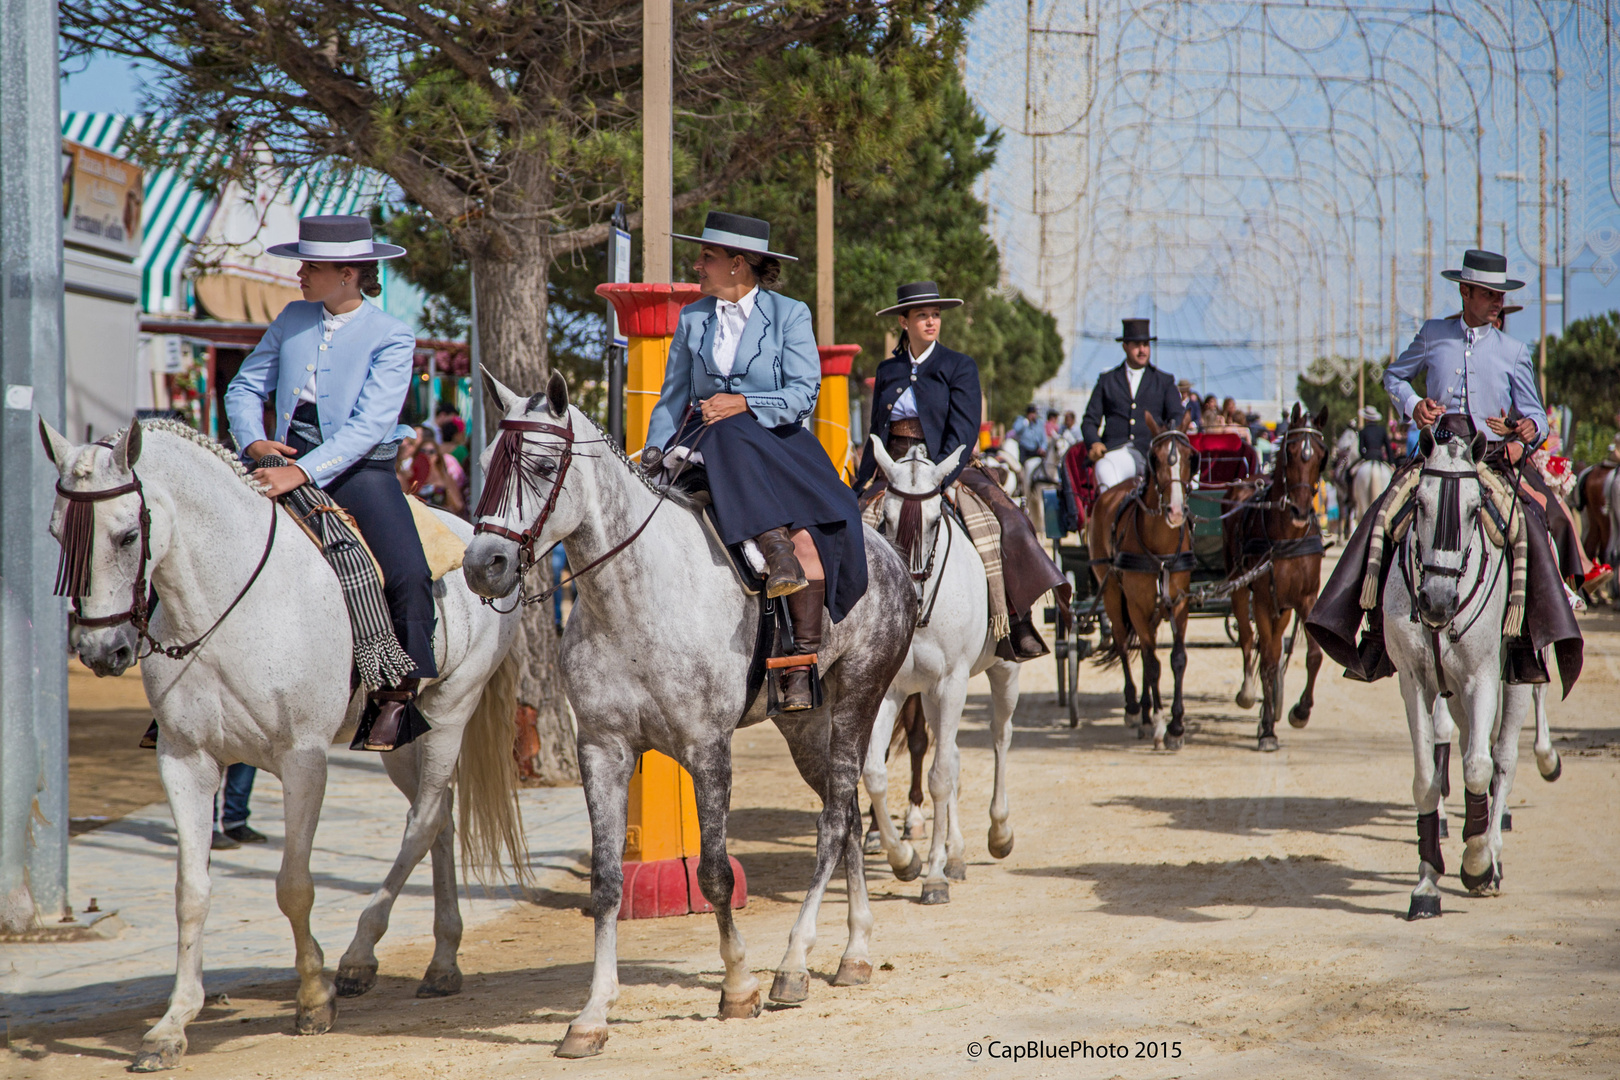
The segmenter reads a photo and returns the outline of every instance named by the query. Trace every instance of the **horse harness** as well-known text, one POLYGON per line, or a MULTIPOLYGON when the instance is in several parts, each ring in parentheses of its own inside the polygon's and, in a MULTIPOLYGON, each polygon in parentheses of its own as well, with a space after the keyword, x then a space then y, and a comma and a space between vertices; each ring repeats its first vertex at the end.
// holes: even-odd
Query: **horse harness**
MULTIPOLYGON (((1171 597, 1169 576, 1179 573, 1189 573, 1197 568, 1197 558, 1193 551, 1190 519, 1184 518, 1176 551, 1166 554, 1126 551, 1120 542, 1120 533, 1126 508, 1135 508, 1140 515, 1163 516, 1162 500, 1159 509, 1149 509, 1144 499, 1151 479, 1151 468, 1142 478, 1113 521, 1113 540, 1114 555, 1107 561, 1111 573, 1153 573, 1158 577, 1157 598, 1161 615, 1168 613, 1178 599, 1171 597)), ((1193 457, 1193 473, 1196 477, 1198 454, 1185 433, 1173 428, 1156 435, 1150 444, 1149 464, 1153 448, 1163 441, 1175 441, 1193 457)), ((1139 526, 1136 539, 1141 543, 1139 526)))
POLYGON ((942 583, 936 581, 931 595, 927 593, 927 583, 934 577, 940 532, 946 533, 945 556, 939 567, 941 574, 948 562, 954 535, 945 518, 950 505, 943 497, 944 487, 937 487, 924 493, 909 493, 898 491, 890 484, 886 491, 901 499, 903 503, 894 541, 896 547, 906 555, 909 575, 917 594, 919 612, 916 628, 928 628, 942 583), (921 537, 922 504, 936 497, 942 498, 942 512, 929 547, 927 558, 921 569, 917 568, 917 558, 921 537))
POLYGON ((201 647, 238 605, 258 579, 268 560, 276 537, 278 518, 276 501, 271 500, 272 516, 264 550, 251 576, 224 611, 202 635, 182 645, 166 646, 150 633, 150 616, 157 597, 148 580, 151 517, 139 476, 131 469, 132 479, 129 483, 95 491, 66 490, 58 479, 55 492, 70 503, 63 522, 63 540, 53 594, 71 598, 74 622, 81 627, 96 629, 131 623, 141 641, 150 647, 147 656, 157 653, 177 661, 201 647), (87 617, 82 614, 82 599, 90 589, 90 558, 93 541, 94 504, 133 493, 138 497, 140 564, 131 586, 131 606, 123 612, 105 616, 87 617))
MULTIPOLYGON (((1314 426, 1304 425, 1289 429, 1283 437, 1282 450, 1273 468, 1272 478, 1267 490, 1270 495, 1279 485, 1283 488, 1281 496, 1262 500, 1246 499, 1228 514, 1252 513, 1259 518, 1261 536, 1245 535, 1241 556, 1245 561, 1252 556, 1260 560, 1229 585, 1228 592, 1247 586, 1274 569, 1276 562, 1323 555, 1326 550, 1319 524, 1313 520, 1311 531, 1300 537, 1274 538, 1270 536, 1265 511, 1295 508, 1288 497, 1294 490, 1309 489, 1314 493, 1315 485, 1304 482, 1286 483, 1285 461, 1290 441, 1298 436, 1314 436, 1323 439, 1324 456, 1326 443, 1324 434, 1314 426)), ((1281 618, 1281 610, 1274 587, 1270 593, 1274 617, 1281 618)))

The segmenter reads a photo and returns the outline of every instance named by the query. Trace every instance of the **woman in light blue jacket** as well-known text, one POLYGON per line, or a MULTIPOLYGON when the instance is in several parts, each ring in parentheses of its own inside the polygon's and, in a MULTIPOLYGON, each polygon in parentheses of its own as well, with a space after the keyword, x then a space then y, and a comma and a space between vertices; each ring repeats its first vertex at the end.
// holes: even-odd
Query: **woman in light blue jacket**
POLYGON ((385 596, 398 642, 417 666, 399 685, 372 692, 364 748, 390 751, 409 739, 410 726, 401 723, 421 679, 436 677, 433 643, 435 616, 428 565, 394 466, 401 442, 395 432, 412 376, 415 336, 406 325, 363 299, 379 294, 376 261, 404 255, 404 248, 375 242, 367 218, 342 215, 303 218, 298 242, 271 246, 270 254, 300 260, 299 281, 304 300, 292 302, 276 318, 226 390, 225 405, 232 433, 250 465, 274 453, 292 464, 255 469, 254 476, 269 485, 273 498, 311 481, 351 514, 382 570, 385 596), (267 434, 263 419, 266 403, 274 407, 274 439, 267 434))
MULTIPOLYGON (((866 590, 866 560, 859 510, 852 490, 843 483, 823 447, 803 425, 813 412, 820 387, 820 364, 807 305, 772 291, 786 256, 769 251, 769 224, 763 220, 711 211, 702 236, 675 236, 703 245, 694 266, 704 297, 682 309, 668 357, 660 400, 652 413, 643 460, 650 468, 689 455, 704 466, 722 541, 732 546, 754 539, 767 563, 767 594, 786 597, 799 653, 814 653, 822 640, 822 609, 837 623, 866 590)), ((811 708, 809 668, 787 668, 782 679, 784 710, 811 708)))

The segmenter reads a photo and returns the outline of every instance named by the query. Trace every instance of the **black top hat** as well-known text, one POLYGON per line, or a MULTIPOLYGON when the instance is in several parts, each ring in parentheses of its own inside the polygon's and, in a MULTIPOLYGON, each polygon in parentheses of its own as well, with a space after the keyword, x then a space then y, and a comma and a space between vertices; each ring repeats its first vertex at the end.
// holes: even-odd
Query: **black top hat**
POLYGON ((770 225, 766 220, 718 211, 711 211, 707 215, 702 235, 672 234, 672 238, 683 239, 733 250, 750 252, 789 262, 798 262, 796 257, 768 250, 770 225))
POLYGON ((1143 318, 1124 318, 1122 322, 1122 335, 1115 341, 1128 342, 1151 342, 1157 340, 1156 336, 1151 336, 1149 326, 1151 320, 1143 318))
POLYGON ((366 217, 355 215, 319 215, 300 219, 299 242, 273 245, 266 250, 271 255, 304 261, 319 262, 346 262, 390 259, 405 255, 404 247, 374 241, 371 223, 366 217))
POLYGON ((1442 277, 1457 282, 1479 286, 1499 292, 1511 291, 1524 287, 1525 282, 1507 278, 1507 261, 1504 255, 1470 248, 1465 252, 1462 269, 1458 270, 1442 270, 1442 277))
POLYGON ((879 311, 875 314, 880 317, 892 314, 902 313, 914 307, 933 306, 945 309, 961 306, 965 301, 955 298, 941 298, 936 282, 930 281, 921 281, 903 285, 897 288, 897 303, 879 311))

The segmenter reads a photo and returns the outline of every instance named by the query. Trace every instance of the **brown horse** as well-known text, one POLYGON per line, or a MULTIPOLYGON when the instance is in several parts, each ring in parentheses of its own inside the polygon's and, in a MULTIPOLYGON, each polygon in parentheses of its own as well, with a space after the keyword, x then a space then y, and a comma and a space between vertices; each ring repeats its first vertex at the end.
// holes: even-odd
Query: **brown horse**
POLYGON ((1587 557, 1596 563, 1608 562, 1606 554, 1610 545, 1610 532, 1611 526, 1606 497, 1606 490, 1614 469, 1613 465, 1603 462, 1587 470, 1581 475, 1580 506, 1584 514, 1585 526, 1582 545, 1587 557))
POLYGON ((1126 722, 1133 725, 1140 711, 1139 738, 1152 726, 1156 749, 1179 750, 1184 740, 1183 680, 1187 662, 1185 641, 1191 576, 1195 563, 1185 495, 1197 470, 1197 455, 1187 436, 1192 417, 1185 413, 1178 427, 1162 428, 1151 414, 1145 417, 1152 437, 1144 477, 1116 485, 1097 498, 1087 537, 1092 569, 1098 579, 1113 632, 1113 645, 1096 658, 1101 667, 1119 662, 1123 670, 1126 722), (1156 652, 1158 628, 1165 616, 1172 618, 1174 637, 1170 662, 1175 686, 1169 724, 1165 724, 1159 690, 1160 664, 1156 652), (1141 650, 1143 691, 1139 703, 1129 664, 1131 650, 1141 650))
MULTIPOLYGON (((1258 498, 1256 483, 1234 483, 1222 505, 1225 561, 1231 580, 1250 579, 1230 596, 1243 654, 1244 680, 1236 701, 1243 709, 1254 706, 1255 636, 1257 623, 1259 640, 1258 666, 1263 696, 1257 748, 1265 753, 1279 749, 1274 727, 1282 696, 1284 639, 1292 612, 1303 621, 1317 601, 1324 548, 1313 501, 1327 460, 1327 444, 1321 429, 1327 419, 1326 407, 1314 420, 1296 403, 1277 453, 1271 477, 1258 498)), ((1306 688, 1289 715, 1289 724, 1300 729, 1307 725, 1313 705, 1314 686, 1324 654, 1314 639, 1307 635, 1306 688)))

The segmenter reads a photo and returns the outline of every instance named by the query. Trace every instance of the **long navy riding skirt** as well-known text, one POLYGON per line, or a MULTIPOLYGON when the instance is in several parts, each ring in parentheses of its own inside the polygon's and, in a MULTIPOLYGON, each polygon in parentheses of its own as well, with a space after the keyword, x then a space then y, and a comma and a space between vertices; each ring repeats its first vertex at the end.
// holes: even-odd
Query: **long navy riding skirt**
POLYGON ((669 445, 689 446, 702 453, 722 541, 735 545, 778 527, 810 530, 825 573, 827 610, 833 623, 839 622, 867 590, 867 571, 862 524, 855 494, 839 477, 820 442, 799 423, 766 429, 752 414, 742 413, 706 426, 695 411, 669 445))

